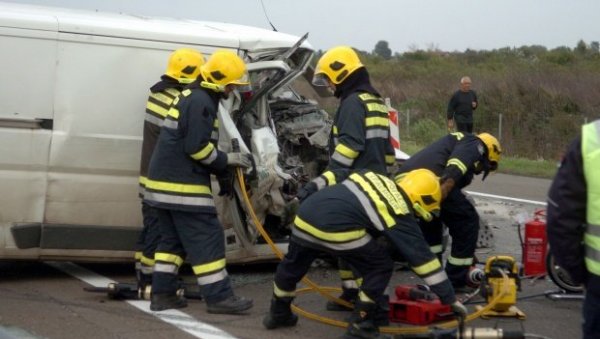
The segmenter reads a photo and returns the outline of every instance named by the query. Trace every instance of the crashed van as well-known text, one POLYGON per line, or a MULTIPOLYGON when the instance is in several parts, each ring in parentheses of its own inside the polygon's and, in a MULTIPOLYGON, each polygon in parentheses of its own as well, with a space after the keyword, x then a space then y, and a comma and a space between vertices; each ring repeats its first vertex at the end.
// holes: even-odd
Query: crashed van
MULTIPOLYGON (((148 89, 163 74, 170 52, 181 47, 195 48, 207 56, 217 49, 229 49, 239 54, 247 63, 253 90, 249 93, 232 95, 219 105, 220 133, 219 147, 228 152, 235 138, 242 151, 254 154, 255 164, 245 175, 254 210, 282 250, 286 250, 285 229, 293 213, 287 208, 298 187, 322 171, 327 163, 327 141, 331 123, 327 113, 297 93, 291 86, 295 79, 304 74, 313 55, 313 49, 305 39, 268 30, 231 24, 170 19, 4 3, 0 3, 0 102, 0 259, 99 261, 132 260, 134 244, 142 226, 138 181, 143 121, 148 89)), ((228 263, 272 260, 276 258, 250 220, 237 188, 238 195, 225 199, 215 196, 220 218, 224 226, 228 263)))

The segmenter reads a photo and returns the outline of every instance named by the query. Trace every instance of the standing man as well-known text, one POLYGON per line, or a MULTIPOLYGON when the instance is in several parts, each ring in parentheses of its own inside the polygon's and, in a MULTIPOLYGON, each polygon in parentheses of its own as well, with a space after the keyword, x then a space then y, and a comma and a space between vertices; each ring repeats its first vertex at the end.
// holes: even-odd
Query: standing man
POLYGON ((471 79, 467 76, 463 76, 460 81, 460 89, 454 93, 449 102, 447 110, 447 119, 448 129, 453 130, 455 123, 457 132, 469 133, 473 133, 473 112, 478 106, 478 102, 476 92, 470 89, 471 87, 471 79))
POLYGON ((440 177, 442 194, 441 215, 426 223, 421 223, 421 228, 432 250, 441 259, 442 255, 443 223, 447 226, 452 239, 451 252, 447 260, 446 272, 455 289, 466 289, 469 282, 468 277, 469 268, 473 265, 479 227, 479 216, 473 204, 467 199, 462 190, 470 184, 474 175, 483 173, 483 180, 489 172, 497 170, 500 159, 501 149, 498 139, 487 133, 482 133, 478 135, 455 132, 441 138, 409 158, 400 168, 400 172, 405 173, 418 168, 425 168, 430 170, 440 177))
POLYGON ((574 283, 579 284, 585 284, 585 298, 583 308, 583 339, 599 338, 600 332, 600 169, 600 119, 583 126, 581 134, 571 143, 549 190, 547 210, 547 230, 551 251, 559 265, 568 271, 574 283))
MULTIPOLYGON (((146 105, 146 113, 144 121, 140 168, 139 187, 140 185, 139 195, 143 199, 147 180, 149 163, 160 133, 160 129, 172 103, 181 92, 185 86, 195 80, 200 73, 200 67, 205 61, 203 56, 199 51, 189 48, 180 48, 171 53, 165 74, 161 76, 161 80, 152 86, 146 105)), ((154 253, 160 239, 160 234, 156 209, 143 201, 142 204, 143 228, 136 244, 135 261, 136 275, 139 289, 145 290, 147 286, 151 286, 154 261, 154 253)))
POLYGON ((453 310, 463 317, 468 311, 457 299, 440 262, 430 250, 419 228, 416 217, 430 219, 432 214, 439 210, 441 194, 438 178, 429 170, 421 169, 410 172, 395 182, 387 177, 368 170, 351 171, 340 169, 326 172, 305 186, 307 192, 296 217, 287 254, 278 267, 275 275, 273 295, 269 314, 263 319, 263 325, 268 329, 295 326, 298 319, 291 311, 291 303, 295 296, 296 285, 307 272, 312 262, 323 251, 343 259, 352 265, 364 279, 345 338, 377 338, 380 326, 387 324, 388 313, 381 308, 384 291, 393 273, 393 262, 387 250, 374 239, 373 235, 384 235, 397 250, 406 258, 417 275, 423 279, 440 298, 443 303, 451 305, 453 310))
MULTIPOLYGON (((326 86, 341 100, 335 115, 328 146, 330 154, 328 169, 368 169, 380 174, 388 174, 395 161, 395 153, 390 141, 388 109, 377 90, 371 84, 369 75, 354 49, 348 46, 338 46, 330 49, 321 57, 317 63, 312 83, 316 86, 326 86)), ((361 279, 356 279, 351 267, 343 261, 338 262, 339 273, 342 280, 342 292, 341 299, 352 302, 357 298, 361 279)), ((335 311, 349 309, 332 301, 327 301, 327 309, 335 311)))
POLYGON ((226 270, 224 232, 217 216, 210 185, 210 174, 226 175, 228 166, 250 167, 251 155, 238 153, 223 153, 217 149, 218 135, 217 109, 220 98, 229 94, 238 86, 248 85, 246 65, 238 55, 228 50, 217 50, 200 69, 200 76, 185 89, 174 101, 163 124, 157 146, 151 160, 144 198, 144 202, 157 208, 161 237, 155 256, 150 309, 154 311, 186 307, 187 303, 184 298, 177 296, 177 273, 185 258, 191 264, 209 313, 237 314, 252 307, 252 300, 235 296, 226 270))

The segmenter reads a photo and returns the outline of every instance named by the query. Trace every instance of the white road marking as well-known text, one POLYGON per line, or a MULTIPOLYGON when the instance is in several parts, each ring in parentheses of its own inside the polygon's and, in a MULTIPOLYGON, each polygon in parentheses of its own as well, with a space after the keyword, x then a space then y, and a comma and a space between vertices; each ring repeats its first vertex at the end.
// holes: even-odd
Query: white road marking
POLYGON ((504 196, 483 193, 468 191, 464 191, 467 193, 474 196, 478 196, 488 198, 518 202, 536 205, 545 206, 547 205, 546 202, 538 201, 523 199, 504 196))
MULTIPOLYGON (((151 311, 149 307, 150 302, 146 300, 126 300, 126 302, 144 312, 152 315, 167 323, 168 323, 198 338, 211 339, 229 339, 235 337, 220 329, 209 324, 201 322, 187 314, 177 310, 169 310, 157 312, 151 311)), ((100 288, 107 287, 109 283, 116 283, 116 281, 112 280, 80 266, 70 262, 60 262, 48 261, 47 264, 76 278, 90 285, 100 288)))

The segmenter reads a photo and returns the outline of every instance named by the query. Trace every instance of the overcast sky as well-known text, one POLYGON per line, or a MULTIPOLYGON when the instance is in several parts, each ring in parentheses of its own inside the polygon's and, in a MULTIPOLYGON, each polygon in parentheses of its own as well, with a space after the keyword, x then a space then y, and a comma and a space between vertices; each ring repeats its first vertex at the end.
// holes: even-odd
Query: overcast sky
MULTIPOLYGON (((468 48, 477 50, 538 44, 551 48, 562 46, 574 47, 579 39, 587 42, 600 41, 600 1, 594 0, 367 0, 263 0, 266 13, 277 30, 299 36, 309 31, 309 40, 316 49, 324 49, 341 44, 350 45, 362 50, 372 51, 378 40, 387 40, 393 52, 404 52, 414 47, 426 49, 432 46, 445 51, 463 51, 468 48)), ((128 13, 134 14, 226 22, 249 25, 271 29, 259 0, 19 0, 0 0, 4 1, 128 13)))

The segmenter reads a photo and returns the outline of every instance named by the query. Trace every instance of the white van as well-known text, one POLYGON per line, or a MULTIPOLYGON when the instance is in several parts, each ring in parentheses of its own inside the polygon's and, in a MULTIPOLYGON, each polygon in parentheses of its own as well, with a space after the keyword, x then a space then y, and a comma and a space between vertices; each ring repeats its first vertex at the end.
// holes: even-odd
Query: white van
MULTIPOLYGON (((207 56, 220 47, 234 50, 248 61, 255 95, 239 109, 239 102, 223 103, 220 113, 227 136, 241 139, 242 148, 251 150, 259 164, 250 182, 255 206, 265 223, 273 219, 275 225, 285 218, 284 206, 293 194, 294 185, 313 176, 327 160, 326 141, 330 126, 325 113, 296 94, 288 85, 303 73, 313 54, 312 46, 297 37, 257 28, 221 23, 153 18, 129 15, 4 3, 0 3, 0 180, 0 259, 104 261, 131 260, 134 243, 141 228, 140 201, 137 194, 142 129, 148 89, 164 72, 169 53, 180 47, 196 48, 207 56)), ((274 259, 273 255, 257 234, 245 215, 239 197, 223 204, 220 215, 225 215, 227 257, 229 262, 243 262, 274 259)))

